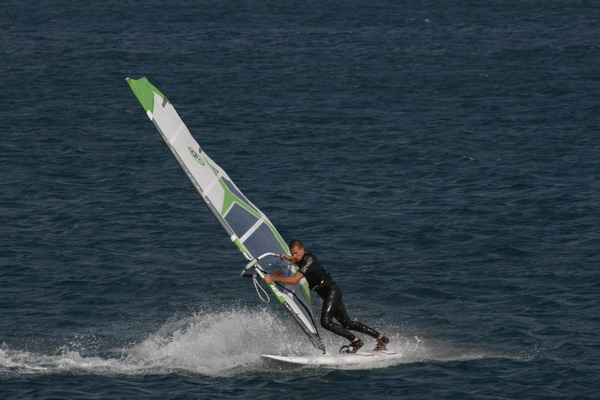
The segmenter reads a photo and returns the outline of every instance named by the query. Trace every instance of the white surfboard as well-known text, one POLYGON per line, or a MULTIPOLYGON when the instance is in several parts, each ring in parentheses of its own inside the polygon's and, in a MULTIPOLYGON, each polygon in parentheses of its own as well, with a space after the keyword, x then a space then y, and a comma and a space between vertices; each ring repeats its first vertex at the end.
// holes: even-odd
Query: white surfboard
POLYGON ((290 365, 299 365, 315 367, 320 367, 340 369, 350 369, 373 368, 385 367, 396 363, 401 359, 402 354, 386 350, 384 351, 361 351, 351 354, 331 354, 298 356, 274 355, 261 355, 264 359, 290 365))

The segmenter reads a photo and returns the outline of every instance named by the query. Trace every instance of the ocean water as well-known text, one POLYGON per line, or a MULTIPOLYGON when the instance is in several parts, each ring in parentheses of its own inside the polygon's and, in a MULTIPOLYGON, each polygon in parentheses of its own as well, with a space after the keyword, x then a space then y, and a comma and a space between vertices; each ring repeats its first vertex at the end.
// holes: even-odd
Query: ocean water
MULTIPOLYGON (((381 1, 377 2, 197 1, 94 1, 0 1, 0 399, 283 399, 598 399, 600 390, 600 231, 600 12, 593 1, 381 1), (381 330, 392 339, 390 348, 404 355, 398 363, 351 370, 284 368, 263 362, 259 354, 314 351, 278 304, 261 304, 250 282, 238 277, 244 262, 200 200, 123 80, 147 76, 173 103, 199 143, 278 228, 285 239, 301 238, 336 278, 352 316, 381 330)), ((322 331, 326 345, 333 351, 345 341, 322 331)))

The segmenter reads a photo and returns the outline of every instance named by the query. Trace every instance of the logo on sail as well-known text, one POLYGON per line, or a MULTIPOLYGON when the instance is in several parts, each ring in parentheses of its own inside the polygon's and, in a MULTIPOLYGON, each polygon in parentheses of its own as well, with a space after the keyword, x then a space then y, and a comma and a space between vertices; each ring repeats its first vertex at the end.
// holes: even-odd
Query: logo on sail
POLYGON ((193 158, 197 161, 200 165, 205 166, 205 163, 200 156, 192 147, 188 147, 188 149, 193 158))

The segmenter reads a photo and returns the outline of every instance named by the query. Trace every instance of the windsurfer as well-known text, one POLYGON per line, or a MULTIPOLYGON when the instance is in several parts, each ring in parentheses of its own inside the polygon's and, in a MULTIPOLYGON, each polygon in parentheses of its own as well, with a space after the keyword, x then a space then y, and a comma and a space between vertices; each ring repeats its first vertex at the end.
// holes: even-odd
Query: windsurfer
POLYGON ((347 346, 343 346, 340 352, 354 353, 364 345, 361 339, 353 334, 349 330, 356 331, 370 335, 378 341, 374 350, 385 350, 389 339, 375 330, 357 321, 351 320, 342 301, 342 292, 330 275, 321 265, 314 254, 306 250, 300 240, 292 240, 289 244, 291 256, 283 253, 281 257, 293 262, 300 268, 294 275, 286 277, 267 275, 263 279, 265 283, 277 282, 283 284, 292 285, 304 278, 308 281, 309 287, 318 293, 323 300, 321 319, 321 325, 326 329, 336 334, 347 338, 351 343, 347 346), (334 323, 333 318, 337 319, 341 325, 334 323))

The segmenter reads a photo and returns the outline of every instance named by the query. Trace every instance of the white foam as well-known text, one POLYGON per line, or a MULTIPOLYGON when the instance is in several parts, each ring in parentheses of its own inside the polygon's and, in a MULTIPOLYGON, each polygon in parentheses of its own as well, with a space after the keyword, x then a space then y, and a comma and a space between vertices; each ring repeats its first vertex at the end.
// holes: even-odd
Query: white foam
POLYGON ((5 345, 0 348, 0 374, 13 373, 49 373, 72 372, 108 374, 135 374, 162 373, 180 370, 214 376, 226 376, 241 370, 246 370, 258 367, 262 362, 260 355, 266 352, 289 352, 306 346, 308 342, 301 331, 290 321, 280 320, 275 314, 264 309, 238 307, 232 310, 213 312, 200 312, 184 318, 168 321, 159 330, 135 345, 122 349, 114 349, 111 353, 122 354, 112 358, 106 358, 95 356, 83 356, 80 344, 74 343, 68 348, 59 349, 59 355, 46 355, 23 351, 14 350, 5 345))
POLYGON ((303 338, 297 336, 302 334, 299 330, 290 329, 295 327, 277 320, 273 313, 264 310, 237 309, 213 313, 206 312, 196 314, 192 317, 179 321, 172 321, 138 345, 129 350, 126 359, 131 364, 148 366, 154 368, 182 369, 209 375, 225 375, 243 367, 252 367, 260 362, 260 354, 270 348, 280 349, 286 338, 300 342, 303 338))
MULTIPOLYGON (((238 307, 229 310, 199 312, 193 315, 169 321, 158 330, 137 344, 121 349, 113 349, 110 353, 119 355, 114 357, 87 356, 82 345, 76 343, 67 348, 59 349, 58 355, 47 355, 10 349, 6 344, 0 348, 0 375, 13 374, 68 373, 89 373, 106 375, 159 374, 182 371, 211 376, 229 376, 233 374, 266 368, 260 354, 318 355, 319 351, 311 346, 298 327, 289 319, 274 313, 268 309, 238 307)), ((394 334, 392 328, 387 328, 387 334, 391 340, 389 348, 403 356, 396 364, 433 360, 446 361, 490 357, 481 353, 466 354, 461 351, 449 351, 447 345, 428 347, 423 339, 414 336, 405 337, 398 333, 394 334)), ((332 353, 345 341, 336 336, 320 330, 325 344, 332 353)), ((367 347, 373 346, 372 339, 364 337, 367 347)))

